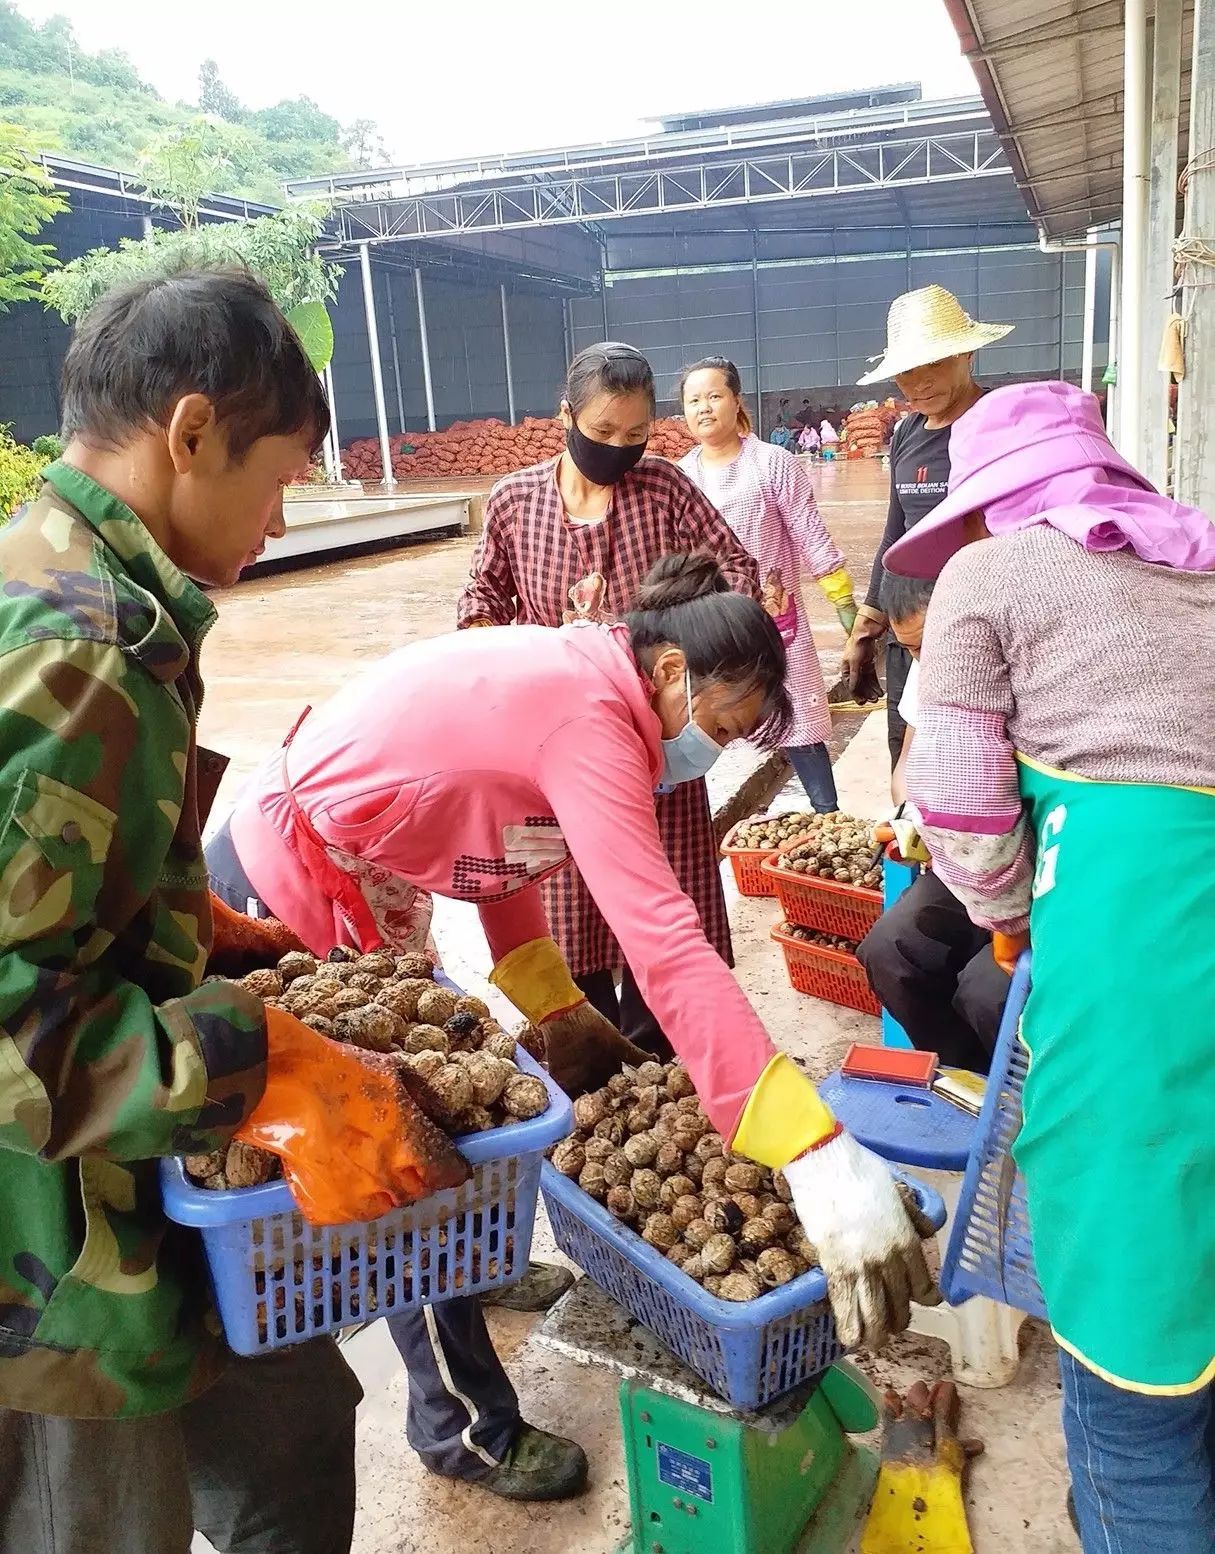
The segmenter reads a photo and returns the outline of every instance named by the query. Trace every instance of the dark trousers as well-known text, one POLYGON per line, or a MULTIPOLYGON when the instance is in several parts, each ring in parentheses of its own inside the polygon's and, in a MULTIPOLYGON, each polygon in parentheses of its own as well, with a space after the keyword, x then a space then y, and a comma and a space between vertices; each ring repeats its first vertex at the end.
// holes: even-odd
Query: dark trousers
POLYGON ((234 1357, 221 1379, 198 1399, 171 1413, 136 1419, 76 1420, 0 1410, 0 1549, 5 1554, 188 1554, 196 1528, 223 1554, 349 1554, 355 1509, 355 1412, 362 1390, 332 1339, 325 1338, 256 1358, 234 1357))
POLYGON ((643 999, 632 971, 625 965, 618 992, 613 971, 603 970, 573 978, 574 982, 597 1011, 616 1026, 626 1038, 664 1062, 675 1055, 672 1045, 643 999))
POLYGON ((839 804, 829 750, 824 742, 812 745, 786 747, 785 753, 813 808, 818 813, 831 813, 839 810, 839 804))
POLYGON ((932 872, 926 872, 885 912, 857 950, 874 994, 903 1028, 915 1048, 937 1052, 943 1065, 988 1073, 1010 980, 992 957, 990 934, 972 924, 964 908, 932 872))
MULTIPOLYGON (((476 1479, 491 1473, 509 1448, 519 1425, 518 1399, 496 1353, 478 1298, 455 1299, 388 1319, 390 1332, 405 1363, 409 1379, 409 1399, 406 1426, 407 1439, 427 1467, 443 1476, 476 1479)), ((211 888, 232 908, 256 916, 270 915, 258 899, 234 849, 227 824, 205 848, 211 888)))
POLYGON ((912 661, 909 651, 898 644, 892 637, 888 637, 885 653, 888 741, 892 770, 901 753, 906 725, 897 710, 905 689, 912 661))

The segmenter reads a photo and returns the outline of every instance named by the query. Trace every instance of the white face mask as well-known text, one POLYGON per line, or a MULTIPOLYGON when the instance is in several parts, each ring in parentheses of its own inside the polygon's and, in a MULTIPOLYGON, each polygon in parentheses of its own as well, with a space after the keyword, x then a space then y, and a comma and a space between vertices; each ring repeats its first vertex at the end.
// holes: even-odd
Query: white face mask
POLYGON ((695 721, 693 717, 690 671, 685 670, 688 722, 676 737, 662 740, 664 761, 661 785, 664 790, 684 782, 694 781, 705 776, 722 753, 722 749, 695 721))

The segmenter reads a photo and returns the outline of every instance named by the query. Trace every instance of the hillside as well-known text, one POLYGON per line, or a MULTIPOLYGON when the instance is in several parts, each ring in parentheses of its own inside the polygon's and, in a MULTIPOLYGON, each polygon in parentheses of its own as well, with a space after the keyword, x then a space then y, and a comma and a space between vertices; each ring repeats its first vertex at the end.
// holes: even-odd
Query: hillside
POLYGON ((383 154, 374 126, 363 120, 345 128, 306 97, 289 99, 262 110, 246 110, 219 80, 211 61, 200 61, 200 102, 193 104, 166 102, 140 76, 127 57, 118 50, 82 51, 66 19, 55 16, 39 27, 22 16, 13 0, 0 0, 0 118, 28 131, 31 147, 121 169, 135 169, 143 150, 168 133, 194 125, 205 112, 223 164, 214 181, 214 193, 237 193, 267 203, 282 203, 281 180, 358 167, 383 154))

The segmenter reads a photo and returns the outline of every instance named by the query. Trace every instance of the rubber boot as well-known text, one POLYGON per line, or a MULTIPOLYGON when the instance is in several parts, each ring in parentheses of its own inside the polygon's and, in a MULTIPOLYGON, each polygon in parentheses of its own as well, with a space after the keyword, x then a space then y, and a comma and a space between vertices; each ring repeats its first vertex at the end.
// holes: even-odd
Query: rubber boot
POLYGON ((477 1482, 479 1486, 504 1499, 530 1502, 559 1501, 575 1497, 583 1492, 587 1485, 589 1466, 586 1454, 578 1444, 522 1422, 510 1449, 493 1473, 477 1482))
POLYGON ((485 1292, 481 1297, 482 1306, 536 1314, 549 1310, 575 1283, 575 1275, 571 1270, 557 1265, 529 1262, 526 1272, 521 1279, 511 1284, 485 1292))

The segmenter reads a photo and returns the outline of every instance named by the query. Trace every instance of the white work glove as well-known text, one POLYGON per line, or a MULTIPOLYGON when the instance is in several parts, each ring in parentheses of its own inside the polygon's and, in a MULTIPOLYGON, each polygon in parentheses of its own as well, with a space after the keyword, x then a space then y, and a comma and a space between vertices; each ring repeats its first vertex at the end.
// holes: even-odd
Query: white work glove
POLYGON ((861 1345, 874 1352, 909 1325, 911 1299, 925 1305, 937 1305, 941 1298, 926 1264, 920 1236, 933 1234, 933 1228, 920 1213, 909 1193, 903 1195, 886 1165, 845 1131, 784 1167, 795 1211, 809 1239, 817 1248, 841 1342, 850 1349, 861 1345))

